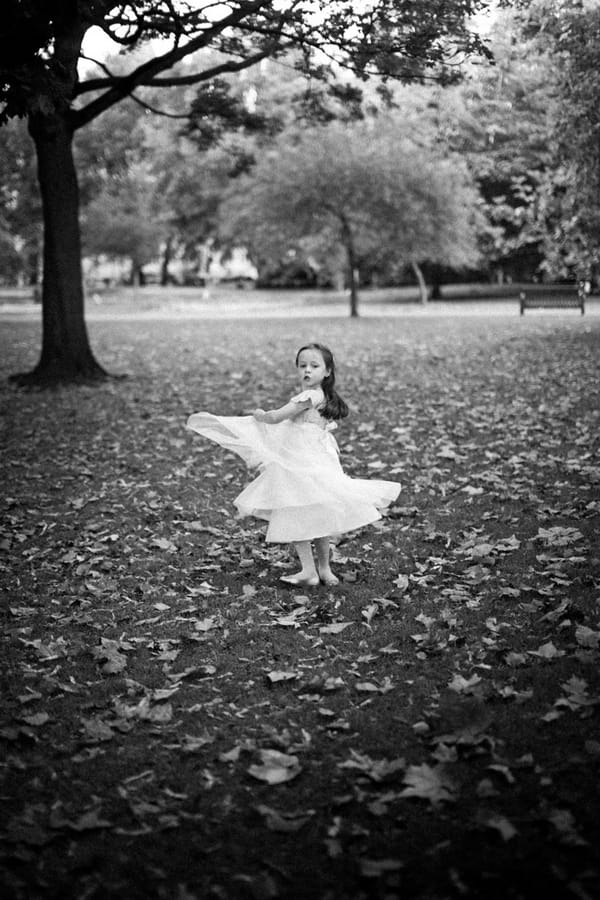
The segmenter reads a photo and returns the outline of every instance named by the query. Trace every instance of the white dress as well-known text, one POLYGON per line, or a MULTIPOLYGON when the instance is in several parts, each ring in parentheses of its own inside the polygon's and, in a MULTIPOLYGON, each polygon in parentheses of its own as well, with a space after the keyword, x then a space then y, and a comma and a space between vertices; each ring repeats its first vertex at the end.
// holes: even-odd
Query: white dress
POLYGON ((400 483, 352 478, 345 474, 340 463, 337 444, 331 432, 336 426, 320 415, 318 409, 325 401, 322 388, 304 391, 290 400, 300 403, 311 402, 311 406, 294 418, 275 424, 260 422, 251 416, 223 417, 204 412, 193 414, 188 420, 186 427, 240 456, 249 467, 259 467, 260 473, 234 501, 240 516, 254 516, 268 521, 266 541, 284 543, 308 540, 352 531, 380 519, 380 510, 396 499, 400 491, 400 483))

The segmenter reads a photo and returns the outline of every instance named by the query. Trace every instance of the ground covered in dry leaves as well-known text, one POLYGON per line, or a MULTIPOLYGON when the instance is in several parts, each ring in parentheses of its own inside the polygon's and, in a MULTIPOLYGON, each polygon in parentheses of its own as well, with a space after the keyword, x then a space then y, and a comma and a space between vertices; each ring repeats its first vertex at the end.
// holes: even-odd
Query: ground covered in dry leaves
POLYGON ((3 590, 0 871, 6 897, 258 900, 444 898, 599 897, 600 888, 599 770, 600 514, 600 320, 568 313, 555 315, 341 320, 95 322, 90 329, 97 356, 113 372, 130 373, 124 381, 22 393, 5 379, 36 362, 38 329, 32 322, 4 322, 1 351, 3 522, 0 538, 0 578, 3 590), (302 594, 279 586, 278 577, 295 566, 287 548, 264 544, 260 522, 234 520, 232 500, 249 478, 240 460, 183 429, 187 415, 202 408, 228 415, 282 402, 295 390, 293 352, 309 338, 327 342, 339 358, 340 389, 352 412, 337 434, 348 473, 403 481, 401 499, 380 524, 344 538, 335 550, 341 586, 302 594))

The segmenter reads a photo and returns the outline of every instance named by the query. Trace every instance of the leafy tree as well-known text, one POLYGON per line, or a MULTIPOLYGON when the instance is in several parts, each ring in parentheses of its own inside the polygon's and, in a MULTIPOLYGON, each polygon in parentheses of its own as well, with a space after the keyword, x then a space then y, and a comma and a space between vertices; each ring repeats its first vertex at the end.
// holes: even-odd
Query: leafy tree
POLYGON ((457 75, 457 56, 482 50, 481 40, 469 30, 467 17, 487 4, 482 0, 429 0, 409 4, 378 0, 362 7, 348 0, 322 5, 303 0, 275 4, 266 0, 234 0, 227 4, 178 0, 140 0, 116 3, 110 0, 4 0, 0 41, 0 122, 15 116, 25 116, 36 147, 44 223, 43 337, 41 359, 28 380, 64 379, 105 375, 92 354, 84 321, 78 205, 78 187, 72 147, 74 134, 123 99, 145 88, 181 87, 210 82, 228 72, 238 72, 298 47, 301 70, 332 86, 336 69, 345 67, 363 77, 376 72, 392 78, 415 79, 429 73, 447 82, 457 75), (128 52, 154 38, 166 38, 170 45, 142 63, 135 59, 125 75, 104 69, 99 76, 79 80, 77 68, 84 36, 91 26, 99 26, 128 52), (176 75, 172 67, 196 53, 194 74, 176 75), (219 52, 218 64, 210 54, 206 65, 201 51, 219 52))
POLYGON ((423 299, 427 297, 420 264, 427 260, 459 267, 474 264, 477 258, 477 233, 482 221, 478 213, 478 196, 460 159, 444 155, 427 145, 406 137, 403 124, 370 119, 361 124, 335 123, 299 133, 295 130, 267 152, 241 184, 236 184, 232 197, 224 209, 224 228, 252 246, 257 255, 282 256, 292 245, 321 258, 341 247, 345 254, 350 286, 350 314, 358 315, 357 277, 361 266, 378 264, 401 268, 410 263, 419 281, 423 299))
POLYGON ((33 147, 23 123, 14 119, 5 127, 0 144, 0 269, 4 278, 24 278, 29 285, 37 285, 40 264, 42 237, 40 220, 41 206, 37 180, 33 147))
POLYGON ((598 65, 600 50, 600 10, 598 4, 581 0, 558 0, 558 2, 538 2, 528 11, 527 28, 534 33, 541 47, 550 54, 554 100, 551 108, 549 135, 554 152, 554 177, 546 182, 541 211, 545 228, 546 269, 555 277, 569 275, 581 278, 598 278, 600 271, 600 71, 598 65))
MULTIPOLYGON (((88 126, 76 132, 74 142, 74 157, 78 175, 80 205, 82 209, 108 188, 116 180, 124 178, 132 167, 143 165, 148 162, 152 154, 148 147, 146 122, 148 114, 145 110, 133 101, 126 99, 121 103, 110 108, 100 117, 91 121, 88 126)), ((156 117, 150 117, 156 122, 156 117)))
POLYGON ((455 145, 467 155, 487 203, 489 216, 495 227, 490 233, 485 256, 502 270, 507 267, 518 275, 529 277, 536 271, 554 278, 597 276, 600 263, 600 79, 597 62, 600 51, 600 10, 597 3, 586 0, 534 0, 530 3, 519 3, 518 13, 506 12, 499 21, 492 44, 496 66, 476 74, 457 90, 465 106, 454 119, 455 145))
MULTIPOLYGON (((163 247, 163 283, 168 283, 168 264, 174 252, 190 260, 197 259, 200 249, 215 241, 218 206, 229 182, 247 168, 255 157, 255 135, 263 130, 263 117, 254 115, 246 108, 243 85, 236 76, 229 76, 227 82, 219 80, 216 93, 224 99, 222 112, 208 111, 198 92, 195 97, 188 98, 186 124, 182 127, 179 112, 162 119, 156 128, 156 116, 146 125, 144 141, 156 183, 156 193, 161 201, 165 231, 163 247)), ((176 109, 186 108, 185 98, 179 97, 176 109)))
POLYGON ((143 266, 155 259, 162 240, 165 236, 165 226, 161 216, 155 180, 147 167, 133 164, 123 176, 114 178, 96 198, 86 206, 83 218, 83 247, 89 255, 105 255, 115 258, 128 258, 131 262, 131 279, 134 284, 141 283, 143 266))
POLYGON ((465 157, 480 189, 491 227, 485 232, 482 248, 484 260, 496 268, 500 277, 506 272, 513 276, 530 278, 542 263, 544 252, 544 228, 540 218, 541 196, 553 167, 553 153, 548 126, 549 109, 553 104, 550 60, 533 36, 524 34, 521 23, 512 10, 498 14, 491 45, 495 61, 493 67, 473 67, 464 83, 443 94, 434 91, 433 101, 438 109, 439 127, 450 147, 465 157))

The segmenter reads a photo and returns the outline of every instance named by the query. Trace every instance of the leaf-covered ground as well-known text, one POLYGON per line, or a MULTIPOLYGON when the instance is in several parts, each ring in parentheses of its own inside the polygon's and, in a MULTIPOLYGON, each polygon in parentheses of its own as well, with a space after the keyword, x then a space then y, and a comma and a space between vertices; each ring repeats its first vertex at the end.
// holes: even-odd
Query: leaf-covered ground
MULTIPOLYGON (((600 892, 599 718, 600 516, 600 319, 565 315, 330 320, 94 322, 91 336, 101 362, 129 379, 25 394, 2 382, 4 515, 0 543, 0 576, 3 592, 0 876, 7 896, 17 898, 172 898, 176 900, 422 898, 598 897, 600 892), (302 594, 280 587, 278 577, 295 566, 286 548, 263 543, 260 523, 234 520, 231 501, 249 478, 241 461, 184 430, 187 414, 204 408, 231 415, 286 399, 295 388, 292 360, 296 347, 314 337, 330 344, 339 358, 340 388, 352 411, 338 433, 347 472, 403 481, 401 499, 381 524, 346 537, 335 550, 341 586, 302 594)), ((23 321, 3 323, 1 376, 25 369, 36 361, 37 326, 23 321)))

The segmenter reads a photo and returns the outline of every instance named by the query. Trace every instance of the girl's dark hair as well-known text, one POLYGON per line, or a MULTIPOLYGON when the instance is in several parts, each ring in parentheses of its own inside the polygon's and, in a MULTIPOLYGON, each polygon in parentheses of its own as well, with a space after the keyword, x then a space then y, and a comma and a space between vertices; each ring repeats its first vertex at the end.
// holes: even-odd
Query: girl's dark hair
POLYGON ((324 345, 317 343, 310 343, 300 348, 297 353, 296 358, 296 367, 298 364, 300 355, 303 350, 313 349, 319 351, 324 359, 325 367, 329 370, 329 374, 322 381, 321 386, 325 396, 325 405, 318 410, 327 420, 338 420, 344 418, 348 415, 348 408, 345 402, 335 390, 335 364, 332 352, 324 345))

